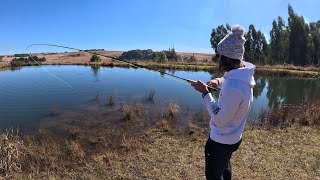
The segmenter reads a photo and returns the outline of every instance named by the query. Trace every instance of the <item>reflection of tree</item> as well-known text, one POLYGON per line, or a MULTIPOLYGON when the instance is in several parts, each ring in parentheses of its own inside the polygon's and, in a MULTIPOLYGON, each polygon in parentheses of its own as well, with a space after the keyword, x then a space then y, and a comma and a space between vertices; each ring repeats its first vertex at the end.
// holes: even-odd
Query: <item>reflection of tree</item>
POLYGON ((170 68, 169 71, 170 74, 174 75, 175 73, 175 69, 174 68, 170 68))
POLYGON ((256 85, 253 90, 253 94, 255 98, 259 97, 263 91, 266 85, 266 79, 265 77, 261 77, 256 80, 256 85))
POLYGON ((286 83, 282 82, 279 78, 269 78, 268 85, 268 89, 267 96, 269 101, 268 103, 269 107, 271 107, 276 106, 281 104, 281 97, 285 96, 284 95, 285 90, 283 89, 286 88, 281 86, 286 83))
POLYGON ((162 78, 165 76, 165 69, 161 69, 160 72, 161 70, 160 75, 162 78))
POLYGON ((13 71, 21 70, 21 67, 11 67, 10 70, 13 71))
POLYGON ((311 100, 317 98, 318 98, 320 90, 320 81, 318 80, 306 79, 301 79, 291 78, 287 79, 279 78, 269 78, 268 85, 268 89, 267 96, 269 100, 269 107, 277 105, 280 105, 281 103, 290 104, 297 104, 304 100, 311 100))
POLYGON ((92 67, 91 65, 91 70, 92 70, 95 76, 97 76, 100 70, 100 66, 94 65, 92 67))

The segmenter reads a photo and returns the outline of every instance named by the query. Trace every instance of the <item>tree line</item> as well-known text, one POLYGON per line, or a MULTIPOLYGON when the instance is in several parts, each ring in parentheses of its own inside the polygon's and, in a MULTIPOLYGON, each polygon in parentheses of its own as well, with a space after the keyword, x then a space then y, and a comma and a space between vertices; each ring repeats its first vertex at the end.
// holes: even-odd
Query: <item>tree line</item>
MULTIPOLYGON (((303 16, 295 13, 290 3, 288 6, 288 24, 280 16, 273 20, 272 24, 272 28, 270 31, 270 42, 268 43, 265 36, 261 31, 256 29, 253 24, 250 25, 245 35, 246 40, 245 45, 245 52, 244 57, 246 61, 263 64, 279 64, 308 65, 320 65, 320 21, 314 22, 306 23, 303 16)), ((232 30, 228 22, 225 26, 221 25, 212 30, 210 41, 213 49, 216 50, 218 44, 223 38, 226 35, 232 30)))
POLYGON ((40 58, 36 56, 31 56, 33 57, 28 56, 30 57, 21 57, 12 59, 11 63, 10 61, 12 67, 17 67, 28 64, 34 64, 41 63, 46 61, 46 58, 44 57, 40 58))
POLYGON ((150 49, 145 50, 135 49, 137 50, 132 50, 125 52, 123 52, 121 56, 119 58, 123 60, 150 60, 156 62, 162 63, 167 62, 175 62, 182 61, 193 62, 197 61, 197 60, 194 55, 194 54, 190 57, 182 57, 182 56, 177 54, 175 50, 175 48, 169 48, 169 50, 158 51, 154 51, 150 49))

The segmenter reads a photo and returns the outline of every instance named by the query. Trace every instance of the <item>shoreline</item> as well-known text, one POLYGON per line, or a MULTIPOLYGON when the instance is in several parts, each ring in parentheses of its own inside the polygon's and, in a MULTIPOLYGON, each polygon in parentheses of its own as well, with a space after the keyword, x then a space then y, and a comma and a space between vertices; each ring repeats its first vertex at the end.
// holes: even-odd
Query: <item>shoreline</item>
MULTIPOLYGON (((320 78, 320 70, 316 72, 317 68, 313 67, 286 66, 282 66, 278 67, 279 66, 261 65, 256 65, 256 73, 263 75, 269 75, 283 77, 290 77, 313 78, 320 78)), ((135 63, 138 62, 138 64, 149 68, 161 69, 172 70, 198 71, 214 72, 218 70, 217 64, 207 63, 192 63, 194 64, 186 63, 172 63, 160 64, 152 62, 139 61, 135 61, 135 63)), ((107 61, 103 61, 98 63, 92 62, 81 62, 83 61, 73 62, 68 61, 66 62, 45 62, 40 65, 77 65, 92 66, 113 67, 136 68, 132 65, 128 64, 119 62, 111 61, 107 61)), ((11 68, 13 67, 9 63, 0 63, 0 69, 11 68)), ((39 64, 31 63, 29 64, 25 64, 20 67, 29 66, 37 66, 39 64)))
MULTIPOLYGON (((33 53, 40 58, 44 57, 47 60, 41 64, 46 65, 78 65, 93 66, 116 67, 133 67, 133 66, 123 62, 115 61, 105 57, 101 56, 101 62, 90 62, 91 54, 90 54, 83 51, 79 52, 51 53, 33 53)), ((217 63, 211 61, 213 54, 197 53, 177 52, 181 57, 187 58, 193 55, 197 60, 194 62, 173 62, 159 63, 145 60, 141 61, 131 61, 138 64, 149 68, 162 69, 179 70, 194 71, 198 71, 217 72, 218 68, 217 63)), ((282 77, 291 77, 314 78, 320 78, 320 67, 314 67, 310 66, 306 67, 289 65, 261 65, 255 64, 257 68, 256 69, 256 74, 268 75, 272 75, 282 77)), ((0 68, 10 68, 11 66, 10 62, 14 57, 14 55, 5 55, 0 62, 0 68)), ((124 51, 94 51, 98 54, 114 57, 119 57, 124 51)), ((34 63, 29 64, 24 64, 23 66, 37 65, 34 63)))

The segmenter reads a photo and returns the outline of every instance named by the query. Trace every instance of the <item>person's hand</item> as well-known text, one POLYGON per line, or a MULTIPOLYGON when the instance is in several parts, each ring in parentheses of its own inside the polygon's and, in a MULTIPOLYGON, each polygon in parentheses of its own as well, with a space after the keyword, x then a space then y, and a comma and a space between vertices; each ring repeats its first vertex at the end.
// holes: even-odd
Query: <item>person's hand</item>
POLYGON ((197 82, 191 82, 191 85, 198 91, 203 94, 204 93, 208 91, 208 86, 204 83, 202 81, 198 80, 197 82))
POLYGON ((208 87, 209 86, 215 88, 217 88, 219 84, 219 81, 216 79, 214 79, 207 82, 208 87))

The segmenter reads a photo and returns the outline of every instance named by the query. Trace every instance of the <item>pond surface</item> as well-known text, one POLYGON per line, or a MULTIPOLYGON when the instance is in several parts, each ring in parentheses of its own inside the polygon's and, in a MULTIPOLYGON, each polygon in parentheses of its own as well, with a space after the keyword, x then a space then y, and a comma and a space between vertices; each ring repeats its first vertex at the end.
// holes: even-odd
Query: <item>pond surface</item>
MULTIPOLYGON (((18 69, 6 69, 0 70, 0 129, 16 126, 23 127, 35 122, 39 122, 46 117, 55 111, 68 110, 72 111, 81 110, 81 108, 95 105, 98 98, 101 104, 106 104, 108 96, 115 96, 115 102, 124 104, 132 102, 145 103, 147 96, 147 91, 155 90, 155 104, 162 106, 172 100, 176 102, 181 108, 193 111, 198 111, 205 106, 200 94, 195 91, 190 85, 168 78, 158 73, 153 73, 145 69, 123 68, 95 67, 70 65, 50 65, 41 67, 37 66, 25 67, 18 69), (50 74, 51 73, 60 78, 64 81, 70 84, 71 88, 50 74)), ((320 79, 314 79, 283 78, 275 77, 255 77, 257 84, 254 90, 254 101, 249 120, 253 120, 262 109, 267 109, 273 106, 281 104, 297 104, 305 100, 320 98, 320 79)), ((174 72, 166 71, 177 76, 195 80, 199 79, 206 82, 215 76, 207 72, 176 71, 174 72)))

